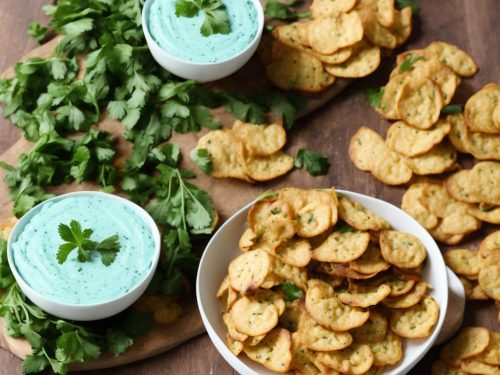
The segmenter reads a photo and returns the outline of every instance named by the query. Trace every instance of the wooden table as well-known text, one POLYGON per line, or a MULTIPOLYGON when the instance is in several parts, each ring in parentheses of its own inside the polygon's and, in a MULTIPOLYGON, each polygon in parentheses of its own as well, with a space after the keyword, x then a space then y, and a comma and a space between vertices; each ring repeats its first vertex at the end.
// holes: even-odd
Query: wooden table
MULTIPOLYGON (((307 187, 334 186, 375 196, 399 205, 404 189, 384 186, 373 179, 372 175, 356 170, 347 155, 347 145, 352 134, 362 125, 366 125, 384 134, 388 126, 367 103, 363 95, 363 88, 384 85, 394 61, 386 60, 375 76, 356 82, 339 97, 320 110, 299 121, 290 136, 289 151, 295 152, 297 148, 306 146, 326 153, 332 165, 327 176, 313 178, 300 171, 295 171, 286 177, 288 184, 307 187)), ((434 40, 443 40, 456 44, 472 54, 481 69, 473 79, 465 79, 459 89, 454 101, 461 103, 485 84, 500 79, 500 5, 498 0, 448 0, 444 1, 418 0, 422 9, 411 40, 404 48, 424 46, 434 40)), ((135 374, 206 374, 223 375, 235 373, 217 352, 207 335, 202 335, 168 352, 148 360, 112 370, 115 375, 135 374)), ((26 25, 33 21, 44 22, 46 18, 40 8, 50 0, 0 0, 0 72, 13 65, 22 56, 37 45, 26 33, 26 25)), ((467 325, 482 325, 498 331, 499 326, 496 320, 496 311, 492 301, 473 303, 468 302, 465 320, 467 325)), ((12 145, 20 136, 20 132, 6 120, 0 118, 0 154, 12 145)), ((0 374, 21 374, 21 361, 6 351, 0 349, 0 374)), ((429 374, 432 361, 436 358, 438 350, 434 348, 410 374, 429 374)), ((493 226, 483 229, 482 234, 492 231, 493 226)), ((97 374, 110 373, 105 370, 93 372, 97 374)))

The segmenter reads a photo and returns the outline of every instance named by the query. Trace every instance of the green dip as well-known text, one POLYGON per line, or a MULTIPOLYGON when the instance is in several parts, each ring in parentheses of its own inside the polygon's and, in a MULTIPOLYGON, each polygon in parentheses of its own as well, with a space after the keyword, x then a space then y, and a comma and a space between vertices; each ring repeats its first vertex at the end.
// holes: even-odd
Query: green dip
POLYGON ((196 63, 213 63, 225 61, 245 50, 251 43, 258 33, 258 13, 252 0, 223 0, 231 26, 231 31, 228 35, 214 34, 206 37, 201 34, 200 29, 206 15, 201 11, 194 18, 177 17, 175 13, 175 6, 176 0, 152 0, 147 14, 148 28, 152 37, 162 49, 178 59, 196 63))
POLYGON ((78 305, 102 303, 121 297, 145 278, 153 263, 155 251, 155 244, 152 231, 146 222, 132 207, 117 199, 93 196, 77 195, 46 202, 37 207, 38 211, 24 227, 22 231, 12 244, 12 254, 15 266, 22 279, 34 290, 45 297, 58 302, 78 305), (90 262, 78 262, 76 250, 71 253, 64 264, 58 264, 56 257, 59 245, 63 242, 58 233, 59 223, 69 224, 72 219, 79 221, 83 229, 93 229, 92 240, 98 242, 114 234, 118 234, 121 247, 114 262, 107 267, 103 264, 98 253, 94 251, 90 262))

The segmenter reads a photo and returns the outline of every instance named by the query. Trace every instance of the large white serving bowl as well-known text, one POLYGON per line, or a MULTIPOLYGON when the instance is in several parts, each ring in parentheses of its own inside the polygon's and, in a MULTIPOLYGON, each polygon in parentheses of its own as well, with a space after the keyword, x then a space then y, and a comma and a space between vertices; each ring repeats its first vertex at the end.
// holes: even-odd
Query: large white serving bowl
POLYGON ((153 219, 143 208, 124 198, 103 192, 93 191, 80 191, 60 195, 45 201, 36 206, 26 213, 15 225, 8 239, 8 261, 12 272, 23 293, 35 304, 43 310, 57 317, 65 319, 81 321, 92 321, 110 317, 124 310, 134 303, 145 291, 153 277, 159 260, 161 249, 161 240, 159 230, 153 219), (73 304, 61 302, 41 294, 32 288, 23 278, 18 271, 14 259, 12 245, 17 239, 31 219, 36 216, 45 204, 65 199, 69 197, 93 197, 121 202, 135 212, 150 229, 152 234, 154 245, 154 251, 149 269, 142 279, 123 294, 109 301, 91 304, 73 304))
MULTIPOLYGON (((222 307, 216 295, 219 285, 227 274, 229 262, 239 255, 238 241, 246 226, 246 219, 248 211, 254 202, 251 202, 227 220, 215 234, 207 246, 202 257, 199 267, 196 288, 198 305, 206 329, 214 345, 227 362, 239 373, 243 375, 269 375, 275 373, 252 361, 243 355, 237 357, 226 346, 225 339, 227 330, 221 319, 222 307)), ((423 280, 432 285, 431 296, 438 302, 440 309, 440 316, 432 334, 428 337, 423 339, 403 339, 404 345, 404 355, 402 359, 397 365, 385 368, 384 375, 402 375, 407 373, 427 352, 431 348, 442 328, 447 310, 448 300, 448 283, 446 267, 439 248, 428 232, 415 220, 409 215, 394 205, 378 199, 357 193, 340 190, 336 191, 360 203, 385 219, 397 230, 413 234, 419 238, 428 251, 428 258, 422 270, 423 280)))
POLYGON ((201 83, 205 82, 214 81, 228 76, 235 72, 248 62, 257 49, 261 39, 264 27, 264 12, 260 0, 252 0, 256 10, 258 19, 258 27, 256 35, 246 48, 237 54, 225 60, 213 63, 197 63, 179 59, 159 46, 152 36, 149 30, 148 19, 149 10, 153 0, 146 0, 142 12, 142 26, 146 41, 150 51, 153 57, 160 66, 177 76, 187 79, 191 79, 201 83))

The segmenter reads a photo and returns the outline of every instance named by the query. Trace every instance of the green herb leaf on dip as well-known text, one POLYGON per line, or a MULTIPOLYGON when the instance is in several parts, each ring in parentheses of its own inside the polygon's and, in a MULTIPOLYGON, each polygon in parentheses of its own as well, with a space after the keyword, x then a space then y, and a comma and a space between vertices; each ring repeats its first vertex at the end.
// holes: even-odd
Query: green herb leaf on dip
POLYGON ((69 226, 61 223, 58 228, 58 231, 61 238, 65 242, 59 246, 59 250, 56 256, 59 264, 63 264, 67 259, 68 255, 75 249, 77 249, 78 253, 77 257, 80 262, 86 262, 91 260, 91 254, 93 250, 98 251, 101 256, 101 260, 104 265, 108 266, 114 262, 116 255, 120 250, 119 236, 115 235, 111 236, 98 243, 94 242, 90 238, 93 232, 91 229, 86 229, 82 230, 81 224, 75 220, 72 220, 69 226))
POLYGON ((201 34, 206 37, 215 34, 228 34, 231 32, 231 28, 227 12, 224 6, 220 0, 176 0, 176 16, 191 18, 198 15, 199 11, 203 11, 205 14, 205 18, 200 30, 201 34))

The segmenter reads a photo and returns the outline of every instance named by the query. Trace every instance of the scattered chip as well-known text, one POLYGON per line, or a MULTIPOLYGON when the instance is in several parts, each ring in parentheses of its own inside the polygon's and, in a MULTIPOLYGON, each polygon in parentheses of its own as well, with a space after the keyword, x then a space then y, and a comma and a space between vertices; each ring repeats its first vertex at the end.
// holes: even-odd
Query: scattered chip
POLYGON ((286 144, 286 133, 283 126, 274 124, 266 125, 259 125, 242 122, 238 120, 233 125, 232 130, 233 134, 237 136, 243 143, 249 155, 266 156, 271 156, 280 150, 286 144))
POLYGON ((376 70, 380 64, 381 56, 380 48, 376 46, 371 45, 367 42, 365 42, 356 47, 355 51, 349 59, 339 64, 334 65, 330 64, 325 66, 325 70, 334 77, 357 78, 364 77, 370 74, 376 70))
POLYGON ((478 327, 469 327, 462 329, 460 333, 441 350, 441 359, 449 365, 454 366, 459 365, 461 360, 473 357, 484 351, 488 345, 490 338, 489 332, 486 328, 478 327))
POLYGON ((460 275, 471 276, 478 275, 480 267, 478 253, 467 249, 456 249, 445 252, 444 257, 446 264, 456 273, 460 275))
POLYGON ((324 18, 337 15, 338 13, 349 12, 354 6, 357 0, 314 0, 310 6, 311 16, 313 18, 324 18))
POLYGON ((497 105, 500 101, 500 85, 490 83, 485 86, 478 92, 469 98, 465 105, 465 114, 467 125, 472 131, 487 133, 494 133, 492 134, 500 133, 500 129, 493 120, 493 114, 497 105))
POLYGON ((451 44, 439 41, 434 41, 425 49, 435 56, 444 64, 448 66, 457 74, 464 77, 469 77, 473 75, 478 71, 478 67, 472 57, 462 50, 451 44))

